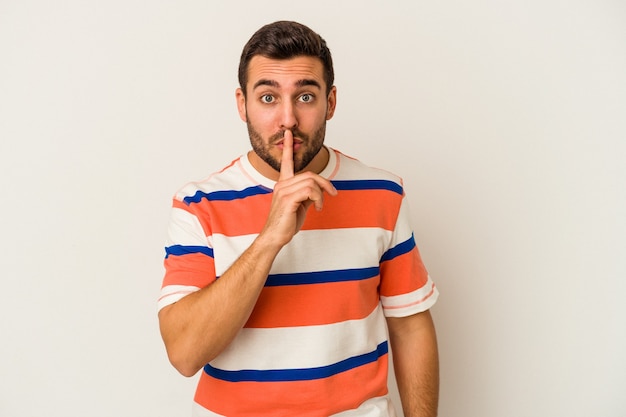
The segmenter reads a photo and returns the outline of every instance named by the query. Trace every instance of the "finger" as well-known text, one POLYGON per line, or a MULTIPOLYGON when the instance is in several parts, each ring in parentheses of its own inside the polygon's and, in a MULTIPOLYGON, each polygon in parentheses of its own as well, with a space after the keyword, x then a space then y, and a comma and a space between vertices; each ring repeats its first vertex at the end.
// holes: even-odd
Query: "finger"
POLYGON ((312 194, 307 198, 314 200, 313 195, 319 195, 319 200, 323 199, 323 192, 325 192, 332 196, 336 196, 338 192, 333 183, 329 180, 317 174, 310 172, 304 172, 306 173, 299 174, 297 178, 300 179, 296 182, 293 182, 292 187, 305 187, 312 194))
POLYGON ((337 190, 331 181, 319 175, 315 174, 310 174, 312 175, 311 177, 314 181, 316 185, 320 190, 325 191, 332 196, 333 196, 337 195, 338 191, 337 190))
POLYGON ((309 185, 300 189, 297 193, 300 194, 295 198, 304 203, 304 202, 313 203, 317 211, 322 209, 324 202, 324 192, 326 192, 330 195, 333 196, 337 195, 337 190, 330 181, 316 174, 304 174, 307 175, 311 175, 311 177, 305 180, 309 185))
POLYGON ((338 194, 338 192, 334 185, 333 185, 331 181, 324 179, 323 180, 323 181, 318 182, 319 186, 328 193, 332 196, 334 196, 338 194))
POLYGON ((290 178, 294 176, 293 148, 293 135, 290 130, 286 130, 284 134, 283 143, 283 148, 281 161, 281 165, 279 177, 279 181, 284 180, 290 178))
POLYGON ((331 196, 336 196, 338 193, 336 189, 333 184, 329 181, 320 177, 316 182, 319 188, 317 192, 311 197, 308 199, 312 200, 315 206, 316 210, 321 210, 324 202, 324 190, 331 196))

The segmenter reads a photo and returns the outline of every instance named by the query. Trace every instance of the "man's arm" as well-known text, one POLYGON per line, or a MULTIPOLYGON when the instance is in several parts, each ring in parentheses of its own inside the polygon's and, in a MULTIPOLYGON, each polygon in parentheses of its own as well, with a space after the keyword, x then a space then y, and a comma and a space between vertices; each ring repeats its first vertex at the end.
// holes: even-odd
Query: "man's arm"
POLYGON ((415 315, 399 318, 387 317, 394 365, 395 374, 405 417, 433 417, 437 416, 439 390, 439 368, 437 343, 434 325, 429 310, 415 315))
POLYGON ((181 299, 177 302, 163 308, 159 313, 160 330, 171 364, 183 375, 192 376, 203 366, 218 355, 233 339, 246 322, 252 311, 266 280, 271 265, 279 250, 266 244, 259 237, 218 280, 206 287, 181 299))
POLYGON ((220 278, 210 285, 162 309, 159 313, 160 330, 171 362, 182 375, 191 376, 222 352, 230 343, 247 321, 262 290, 274 260, 284 245, 288 243, 299 230, 310 205, 314 205, 318 210, 322 208, 324 190, 333 196, 337 192, 328 180, 309 172, 295 176, 293 166, 293 137, 290 131, 285 132, 280 177, 274 189, 270 213, 263 229, 251 245, 220 278))

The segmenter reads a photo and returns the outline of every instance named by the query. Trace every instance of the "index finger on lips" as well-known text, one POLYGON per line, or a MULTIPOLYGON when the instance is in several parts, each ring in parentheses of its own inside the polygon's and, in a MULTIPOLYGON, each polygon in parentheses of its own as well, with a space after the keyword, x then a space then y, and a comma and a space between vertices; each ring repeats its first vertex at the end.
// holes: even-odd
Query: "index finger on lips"
POLYGON ((289 130, 285 130, 283 141, 283 146, 279 179, 280 180, 284 180, 290 178, 294 176, 293 148, 293 133, 289 130))

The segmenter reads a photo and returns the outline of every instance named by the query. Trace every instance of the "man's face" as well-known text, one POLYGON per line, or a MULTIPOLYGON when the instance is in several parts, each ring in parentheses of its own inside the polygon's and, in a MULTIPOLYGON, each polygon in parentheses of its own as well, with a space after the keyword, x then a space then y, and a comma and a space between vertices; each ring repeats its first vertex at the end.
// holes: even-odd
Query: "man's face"
POLYGON ((254 152, 250 154, 250 162, 264 175, 275 180, 278 176, 282 152, 282 140, 285 130, 291 130, 294 138, 294 168, 296 172, 307 170, 319 172, 324 168, 327 161, 327 155, 320 153, 324 142, 326 121, 333 117, 336 101, 336 89, 333 87, 327 96, 322 62, 316 57, 301 56, 287 60, 277 60, 255 55, 250 62, 248 70, 247 95, 237 89, 237 100, 240 117, 247 123, 251 144, 254 152))

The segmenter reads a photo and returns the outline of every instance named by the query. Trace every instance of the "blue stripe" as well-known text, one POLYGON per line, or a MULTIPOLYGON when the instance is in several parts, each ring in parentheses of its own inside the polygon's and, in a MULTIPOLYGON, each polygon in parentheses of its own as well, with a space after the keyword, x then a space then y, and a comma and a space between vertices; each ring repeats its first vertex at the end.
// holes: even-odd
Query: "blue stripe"
POLYGON ((201 253, 214 258, 214 253, 212 248, 207 247, 203 246, 193 246, 173 245, 165 248, 166 254, 165 258, 167 259, 170 255, 176 256, 180 256, 188 254, 197 253, 201 253))
POLYGON ((326 366, 313 368, 288 369, 276 370, 250 370, 228 371, 215 368, 208 364, 204 366, 204 371, 209 375, 218 379, 230 382, 242 382, 246 381, 259 382, 281 382, 313 380, 330 377, 370 363, 376 362, 380 358, 388 353, 388 343, 386 341, 378 345, 374 351, 361 355, 352 357, 334 364, 326 366))
POLYGON ((269 275, 265 285, 270 287, 275 286, 297 285, 308 284, 316 284, 336 282, 355 281, 367 279, 377 276, 379 273, 379 266, 366 268, 354 269, 323 271, 301 273, 279 274, 273 274, 269 275))
MULTIPOLYGON (((273 191, 266 187, 258 185, 241 190, 228 190, 206 193, 202 191, 198 191, 192 196, 188 196, 183 199, 183 202, 188 205, 200 202, 203 198, 212 201, 231 201, 257 195, 269 194, 273 191)), ((337 180, 332 182, 335 187, 339 190, 386 190, 394 192, 400 195, 404 195, 402 186, 395 182, 388 180, 337 180)))
POLYGON ((272 190, 266 187, 260 186, 255 186, 240 190, 236 190, 218 191, 207 193, 198 190, 193 196, 184 197, 183 202, 188 205, 195 203, 199 203, 202 199, 206 199, 210 201, 229 201, 246 198, 251 196, 267 194, 272 192, 272 190))
POLYGON ((402 186, 395 182, 387 180, 337 180, 335 181, 331 181, 337 190, 387 190, 403 195, 403 190, 402 186))
POLYGON ((392 259, 398 256, 402 255, 411 251, 416 245, 413 234, 412 234, 410 238, 403 242, 388 250, 382 257, 380 261, 381 263, 392 259))

